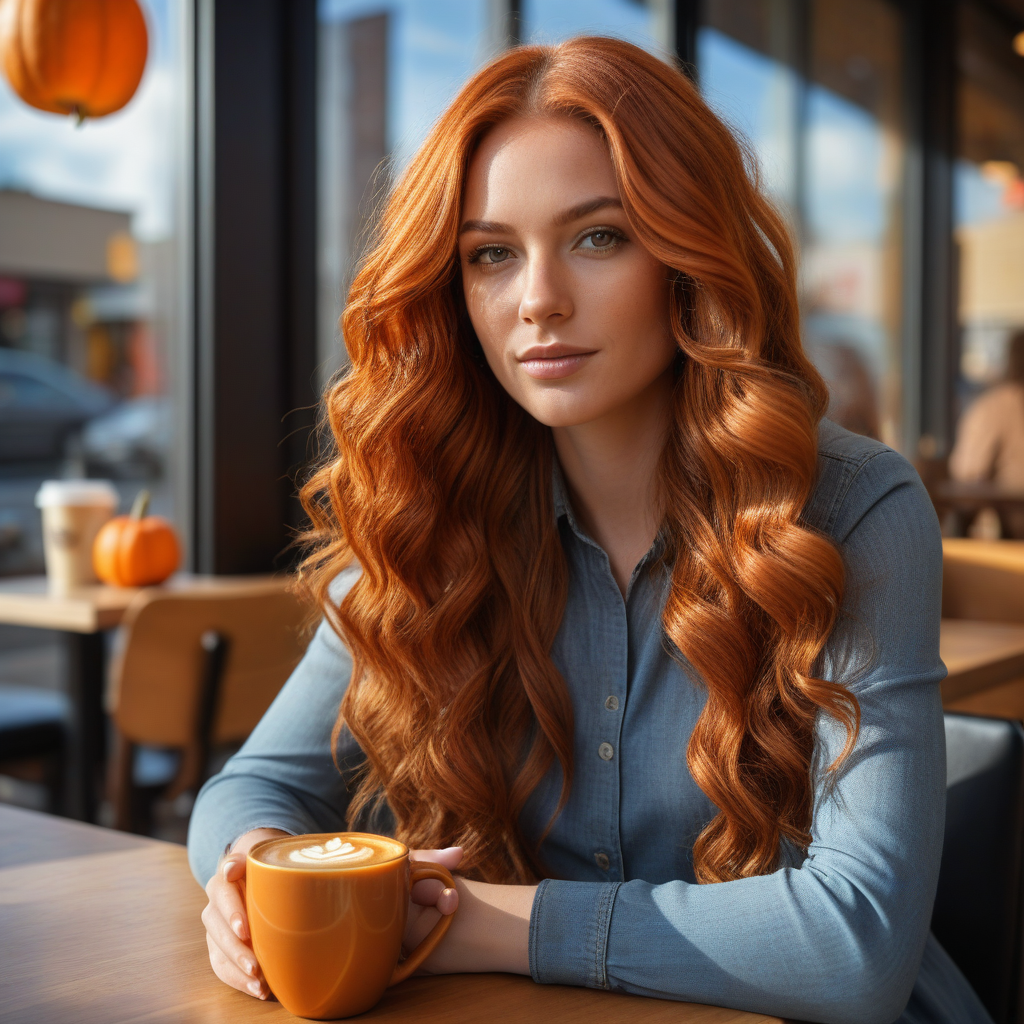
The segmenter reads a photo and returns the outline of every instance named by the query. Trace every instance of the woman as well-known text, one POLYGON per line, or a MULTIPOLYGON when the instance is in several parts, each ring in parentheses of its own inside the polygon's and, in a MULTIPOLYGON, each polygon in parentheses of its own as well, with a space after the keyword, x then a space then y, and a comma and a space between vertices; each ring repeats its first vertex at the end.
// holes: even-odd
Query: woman
MULTIPOLYGON (((1024 329, 1010 335, 1007 346, 1007 368, 1004 380, 983 392, 964 412, 958 425, 956 443, 949 459, 949 472, 952 479, 967 483, 992 481, 1010 491, 1024 492, 1024 329)), ((1024 539, 1024 510, 1009 509, 1000 516, 1003 537, 1024 539)))
MULTIPOLYGON (((365 827, 389 832, 463 872, 456 891, 420 890, 416 900, 459 915, 427 967, 434 972, 506 970, 556 982, 707 1002, 815 1021, 987 1021, 973 992, 928 932, 942 840, 945 777, 938 638, 941 551, 933 511, 911 468, 885 447, 820 421, 827 394, 800 348, 793 251, 780 219, 747 176, 739 146, 678 71, 624 42, 594 38, 506 53, 467 83, 395 188, 342 320, 353 367, 325 399, 337 451, 303 490, 317 544, 303 571, 326 616, 303 662, 244 748, 199 795, 189 835, 193 870, 211 898, 205 916, 213 967, 225 982, 264 997, 236 888, 248 846, 267 835, 365 827)), ((437 909, 415 905, 406 939, 413 943, 436 919, 437 909)))

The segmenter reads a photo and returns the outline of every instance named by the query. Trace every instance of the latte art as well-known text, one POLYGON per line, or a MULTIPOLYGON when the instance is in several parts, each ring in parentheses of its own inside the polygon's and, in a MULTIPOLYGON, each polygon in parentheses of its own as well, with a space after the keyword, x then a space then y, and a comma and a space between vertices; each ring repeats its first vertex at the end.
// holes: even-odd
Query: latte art
POLYGON ((401 843, 383 836, 354 832, 350 833, 322 833, 282 837, 259 844, 249 853, 254 859, 269 865, 303 871, 341 871, 351 869, 360 872, 405 856, 408 851, 401 843))
POLYGON ((328 865, 353 863, 373 857, 374 851, 368 847, 358 847, 347 841, 343 841, 339 836, 324 843, 292 850, 287 857, 291 862, 299 864, 319 864, 328 865))

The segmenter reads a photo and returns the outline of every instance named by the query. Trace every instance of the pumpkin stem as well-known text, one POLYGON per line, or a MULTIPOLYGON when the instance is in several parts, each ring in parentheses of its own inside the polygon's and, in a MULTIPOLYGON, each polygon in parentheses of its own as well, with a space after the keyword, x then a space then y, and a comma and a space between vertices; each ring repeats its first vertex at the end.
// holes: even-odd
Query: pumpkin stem
POLYGON ((131 511, 130 516, 133 520, 141 520, 147 513, 151 498, 151 492, 147 489, 142 489, 135 498, 131 511))
POLYGON ((76 128, 81 128, 87 118, 83 111, 81 105, 75 104, 71 112, 75 119, 76 128))

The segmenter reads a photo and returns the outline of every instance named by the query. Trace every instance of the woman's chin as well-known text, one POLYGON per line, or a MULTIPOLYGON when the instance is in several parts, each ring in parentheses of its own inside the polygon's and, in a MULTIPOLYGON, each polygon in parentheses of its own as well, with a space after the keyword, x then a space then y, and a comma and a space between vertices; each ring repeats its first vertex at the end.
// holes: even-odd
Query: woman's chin
POLYGON ((533 403, 522 403, 527 412, 540 423, 553 429, 578 427, 598 419, 608 411, 600 407, 595 403, 577 403, 555 404, 548 402, 535 402, 533 403))

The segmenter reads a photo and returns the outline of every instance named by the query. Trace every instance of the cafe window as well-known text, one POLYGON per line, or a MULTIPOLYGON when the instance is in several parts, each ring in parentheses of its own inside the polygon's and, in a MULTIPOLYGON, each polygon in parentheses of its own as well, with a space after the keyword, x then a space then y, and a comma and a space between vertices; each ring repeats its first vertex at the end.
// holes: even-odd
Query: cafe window
POLYGON ((318 356, 320 380, 324 383, 341 365, 344 355, 338 324, 346 292, 379 203, 397 173, 403 169, 435 121, 464 81, 500 47, 493 25, 491 0, 447 0, 443 5, 412 0, 369 3, 362 0, 321 0, 318 9, 318 356))
POLYGON ((0 76, 0 481, 0 575, 43 570, 39 514, 31 502, 41 480, 58 475, 112 478, 126 506, 142 486, 153 492, 153 509, 180 521, 184 517, 181 464, 174 396, 183 394, 182 370, 187 332, 187 116, 186 5, 180 0, 149 0, 143 4, 149 39, 148 63, 136 94, 120 112, 76 126, 73 118, 42 112, 24 104, 0 76))
POLYGON ((526 43, 554 43, 572 36, 593 34, 619 37, 651 50, 667 53, 671 48, 670 28, 674 5, 672 0, 553 0, 525 0, 521 5, 521 38, 526 43))
POLYGON ((864 0, 854 6, 841 0, 814 0, 810 4, 761 0, 708 0, 697 40, 697 63, 703 94, 745 141, 764 186, 788 220, 800 250, 799 288, 805 346, 828 382, 832 396, 830 415, 849 428, 901 449, 912 426, 904 422, 902 264, 903 183, 905 171, 905 105, 902 60, 904 26, 898 6, 883 0, 864 0))
POLYGON ((957 136, 954 175, 954 213, 956 229, 957 309, 960 343, 956 401, 958 412, 985 387, 998 382, 1006 370, 1008 338, 1024 326, 1024 47, 1023 40, 1015 51, 1014 28, 974 5, 963 5, 959 11, 956 110, 957 136))

